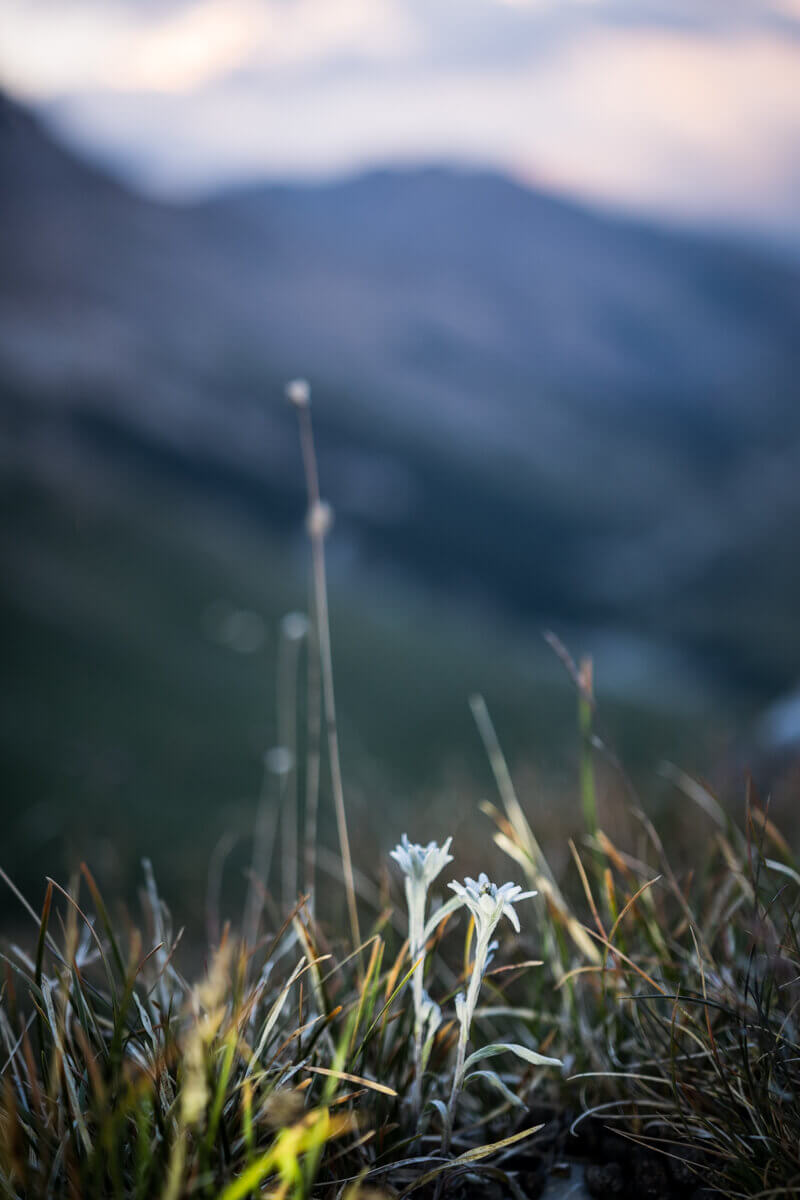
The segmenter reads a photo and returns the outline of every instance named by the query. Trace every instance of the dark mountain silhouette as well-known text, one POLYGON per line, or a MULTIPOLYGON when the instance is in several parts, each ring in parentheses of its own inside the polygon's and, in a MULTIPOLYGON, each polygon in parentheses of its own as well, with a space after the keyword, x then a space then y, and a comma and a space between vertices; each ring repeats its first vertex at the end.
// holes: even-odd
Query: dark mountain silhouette
POLYGON ((3 457, 41 472, 67 442, 86 464, 122 460, 240 500, 283 529, 297 524, 302 487, 292 421, 282 402, 282 381, 300 373, 312 378, 325 486, 357 551, 532 617, 599 623, 674 638, 765 691, 789 682, 800 668, 800 640, 793 627, 800 600, 800 568, 791 550, 800 510, 800 266, 756 247, 633 222, 526 188, 489 172, 436 169, 381 171, 322 185, 272 185, 228 190, 183 207, 146 199, 61 147, 33 115, 5 98, 0 103, 0 381, 3 457))

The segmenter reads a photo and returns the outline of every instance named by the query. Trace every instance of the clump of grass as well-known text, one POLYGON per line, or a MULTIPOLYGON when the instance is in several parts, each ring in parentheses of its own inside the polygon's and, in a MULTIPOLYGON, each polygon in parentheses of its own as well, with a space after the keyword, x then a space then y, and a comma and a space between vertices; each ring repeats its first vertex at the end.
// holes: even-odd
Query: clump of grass
MULTIPOLYGON (((199 982, 191 986, 179 969, 180 942, 150 874, 143 896, 145 931, 129 928, 121 940, 88 868, 65 889, 49 880, 40 917, 25 905, 38 927, 31 953, 13 945, 6 950, 0 1028, 6 1052, 0 1097, 0 1185, 7 1196, 221 1197, 225 1200, 259 1194, 302 1196, 370 1181, 407 1192, 445 1175, 475 1175, 486 1169, 503 1178, 502 1153, 534 1132, 524 1120, 505 1121, 511 1106, 471 1105, 470 1126, 457 1132, 454 1156, 444 1152, 435 1104, 420 1121, 411 1096, 415 1079, 414 1016, 408 985, 418 964, 409 962, 408 945, 391 932, 388 911, 376 916, 364 945, 353 948, 328 943, 301 900, 280 929, 250 945, 226 929, 199 982), (502 1158, 482 1168, 483 1158, 502 1158)), ((426 1047, 432 1071, 426 1091, 441 1106, 446 1096, 453 1046, 451 1020, 426 1047)), ((438 959, 430 974, 445 998, 449 987, 446 964, 438 959)), ((517 1018, 517 1036, 530 1040, 530 1030, 517 1018)), ((521 1095, 532 1081, 516 1080, 521 1095)))
POLYGON ((744 831, 739 830, 716 809, 716 829, 698 872, 680 881, 670 866, 655 830, 644 821, 653 864, 659 875, 598 836, 597 851, 602 856, 606 903, 601 916, 599 893, 593 901, 597 941, 605 949, 603 964, 590 970, 598 1008, 609 1005, 604 1025, 613 1062, 599 1068, 615 1094, 600 1103, 604 1120, 619 1125, 630 1138, 660 1149, 674 1161, 687 1162, 727 1196, 792 1196, 800 1190, 800 881, 790 850, 763 810, 748 797, 744 831))
POLYGON ((601 753, 619 768, 612 754, 592 729, 594 700, 587 686, 591 669, 575 670, 563 647, 555 641, 580 693, 581 779, 585 824, 582 853, 569 843, 583 898, 568 902, 555 881, 518 800, 485 706, 478 696, 471 703, 494 770, 505 811, 483 804, 497 826, 495 842, 524 868, 529 883, 545 893, 550 926, 548 972, 540 977, 534 1002, 547 1006, 551 985, 564 999, 560 1015, 561 1045, 574 1070, 566 1084, 580 1087, 580 1112, 572 1132, 590 1119, 630 1140, 633 1155, 637 1147, 662 1154, 674 1181, 703 1183, 730 1197, 797 1195, 800 1188, 800 873, 794 853, 748 785, 743 829, 732 820, 705 785, 674 768, 666 768, 681 801, 698 805, 699 854, 681 875, 672 867, 658 832, 633 794, 629 811, 637 829, 635 854, 614 843, 598 822, 590 753, 601 753))
POLYGON ((790 848, 751 793, 740 831, 701 784, 673 771, 679 790, 699 803, 712 831, 700 868, 679 880, 650 821, 634 809, 641 831, 635 854, 612 841, 598 824, 572 851, 578 892, 556 884, 530 829, 483 704, 472 701, 503 789, 504 812, 486 804, 497 825, 496 842, 514 858, 545 902, 538 929, 548 948, 543 965, 521 961, 515 938, 498 948, 491 942, 506 900, 520 900, 519 889, 470 880, 428 915, 424 901, 449 849, 403 842, 398 850, 417 855, 424 894, 410 903, 413 938, 402 941, 394 903, 375 911, 361 898, 370 933, 360 947, 334 937, 313 919, 303 896, 277 929, 248 941, 225 928, 194 985, 181 972, 182 943, 146 863, 142 926, 119 933, 87 867, 64 889, 50 879, 39 915, 17 894, 31 921, 30 945, 4 947, 0 1024, 5 1059, 0 1072, 0 1187, 6 1196, 234 1197, 262 1194, 303 1197, 377 1186, 394 1194, 495 1180, 519 1200, 526 1161, 519 1144, 536 1138, 541 1100, 577 1111, 572 1132, 599 1123, 628 1139, 634 1155, 643 1147, 663 1155, 674 1178, 703 1181, 729 1196, 791 1196, 800 1185, 800 1034, 800 877, 790 848), (553 1054, 569 1063, 570 1078, 534 1070, 553 1054), (506 1053, 503 1073, 472 1069, 482 1059, 506 1053), (463 955, 454 948, 461 913, 468 916, 463 955))

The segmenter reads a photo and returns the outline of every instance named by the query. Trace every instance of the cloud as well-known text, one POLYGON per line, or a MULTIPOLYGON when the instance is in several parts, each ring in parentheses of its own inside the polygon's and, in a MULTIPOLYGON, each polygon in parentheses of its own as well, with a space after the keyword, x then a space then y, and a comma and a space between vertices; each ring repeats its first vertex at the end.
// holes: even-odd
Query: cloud
POLYGON ((0 0, 0 75, 19 94, 41 99, 90 90, 182 92, 205 86, 233 71, 294 69, 311 75, 339 61, 381 62, 413 57, 418 68, 428 63, 448 70, 468 64, 487 67, 549 53, 555 46, 597 30, 687 30, 722 33, 795 32, 800 36, 800 0, 0 0))
POLYGON ((344 55, 376 62, 415 50, 415 24, 397 0, 196 0, 192 3, 136 6, 111 2, 102 10, 92 1, 66 3, 62 0, 1 0, 0 11, 5 33, 0 48, 0 74, 19 94, 42 98, 90 90, 188 92, 210 83, 232 71, 314 65, 344 55))
POLYGON ((800 0, 453 0, 90 0, 0 0, 0 74, 22 94, 49 103, 54 117, 71 136, 160 189, 193 189, 237 178, 339 172, 376 162, 442 159, 487 163, 613 203, 700 220, 723 220, 799 235, 795 198, 800 167, 800 87, 800 0))

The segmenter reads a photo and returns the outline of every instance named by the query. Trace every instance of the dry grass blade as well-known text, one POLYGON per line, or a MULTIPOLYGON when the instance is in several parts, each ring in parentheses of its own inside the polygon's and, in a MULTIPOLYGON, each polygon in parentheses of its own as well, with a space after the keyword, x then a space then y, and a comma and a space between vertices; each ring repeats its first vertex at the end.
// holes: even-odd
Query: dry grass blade
POLYGON ((446 1173, 479 1161, 519 1143, 533 1136, 542 1129, 544 1125, 539 1125, 518 1132, 499 1141, 474 1148, 443 1163, 422 1175, 401 1193, 399 1200, 409 1195, 420 1187, 424 1186, 446 1173))
POLYGON ((304 1069, 312 1073, 339 1079, 356 1084, 388 1096, 397 1097, 396 1090, 385 1085, 348 1072, 315 1066, 306 1066, 304 1069))

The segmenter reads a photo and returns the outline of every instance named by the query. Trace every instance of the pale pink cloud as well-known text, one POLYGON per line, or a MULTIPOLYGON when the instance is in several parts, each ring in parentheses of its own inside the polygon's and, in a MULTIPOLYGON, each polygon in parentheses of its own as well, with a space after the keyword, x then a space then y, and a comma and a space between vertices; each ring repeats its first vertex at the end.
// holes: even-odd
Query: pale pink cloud
POLYGON ((379 61, 416 48, 416 26, 398 0, 222 0, 196 0, 191 4, 165 10, 110 3, 104 8, 89 0, 36 0, 0 0, 0 22, 4 31, 0 46, 0 76, 21 95, 39 99, 88 90, 188 92, 210 83, 235 69, 310 65, 338 55, 353 54, 379 61))
POLYGON ((88 0, 0 0, 0 75, 25 96, 53 103, 52 112, 72 137, 163 189, 191 189, 240 177, 337 173, 377 162, 438 159, 482 162, 620 205, 697 220, 724 221, 800 235, 796 190, 800 163, 800 42, 773 23, 800 11, 800 0, 768 0, 762 5, 695 3, 708 18, 705 24, 597 20, 622 9, 616 0, 427 0, 200 0, 175 6, 88 0), (729 8, 731 29, 719 22, 729 8))

